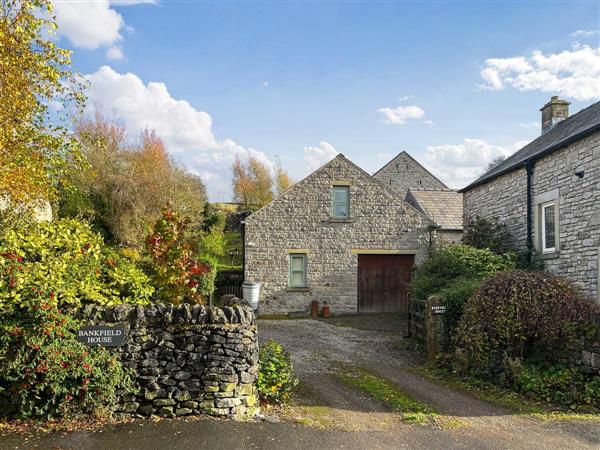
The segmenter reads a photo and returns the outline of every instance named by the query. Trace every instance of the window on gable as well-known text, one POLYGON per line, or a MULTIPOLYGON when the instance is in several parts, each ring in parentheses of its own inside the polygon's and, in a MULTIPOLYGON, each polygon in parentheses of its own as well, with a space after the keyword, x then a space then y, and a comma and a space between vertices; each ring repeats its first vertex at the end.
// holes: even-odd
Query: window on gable
POLYGON ((556 251, 556 203, 553 201, 541 205, 541 235, 542 253, 552 253, 556 251))
POLYGON ((289 287, 294 288, 302 288, 306 287, 306 263, 307 261, 306 254, 290 254, 290 262, 289 283, 289 287))
POLYGON ((336 219, 349 219, 349 186, 333 186, 332 193, 332 217, 336 219))

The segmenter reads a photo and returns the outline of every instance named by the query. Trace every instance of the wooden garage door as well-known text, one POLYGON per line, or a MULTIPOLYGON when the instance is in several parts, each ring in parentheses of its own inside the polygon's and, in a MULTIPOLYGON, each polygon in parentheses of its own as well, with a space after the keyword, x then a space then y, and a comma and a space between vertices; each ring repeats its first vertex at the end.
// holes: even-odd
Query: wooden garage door
POLYGON ((411 278, 411 272, 414 262, 414 255, 378 255, 360 254, 358 258, 358 310, 365 313, 386 312, 408 312, 408 284, 411 278))

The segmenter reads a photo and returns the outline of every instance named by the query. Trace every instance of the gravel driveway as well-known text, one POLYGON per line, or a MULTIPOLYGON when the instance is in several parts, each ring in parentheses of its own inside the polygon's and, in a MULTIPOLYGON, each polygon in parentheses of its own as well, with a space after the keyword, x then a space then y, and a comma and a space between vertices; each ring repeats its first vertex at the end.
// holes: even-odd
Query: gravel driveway
POLYGON ((283 414, 287 418, 304 424, 302 413, 318 407, 319 417, 316 424, 326 428, 361 433, 380 432, 382 437, 394 432, 401 443, 403 436, 411 436, 413 447, 434 448, 433 442, 444 443, 444 448, 467 448, 580 449, 589 448, 600 449, 600 427, 598 421, 552 420, 542 421, 531 416, 521 415, 431 382, 410 370, 425 362, 417 353, 404 347, 400 333, 387 331, 361 330, 349 327, 340 327, 314 320, 259 320, 259 339, 262 344, 273 338, 283 345, 291 354, 301 385, 291 414, 283 414), (423 425, 412 425, 401 422, 396 414, 380 403, 339 381, 335 374, 344 365, 357 365, 387 379, 415 398, 431 405, 440 415, 441 421, 423 425), (422 441, 421 445, 414 441, 418 435, 422 441))

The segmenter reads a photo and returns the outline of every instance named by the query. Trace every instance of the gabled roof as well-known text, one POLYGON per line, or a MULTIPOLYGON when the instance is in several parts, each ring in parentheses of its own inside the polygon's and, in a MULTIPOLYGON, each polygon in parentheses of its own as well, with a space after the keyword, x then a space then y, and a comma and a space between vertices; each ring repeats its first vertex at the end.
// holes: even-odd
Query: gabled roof
POLYGON ((432 178, 441 184, 444 188, 448 189, 448 187, 438 178, 434 175, 407 152, 406 151, 402 151, 387 163, 373 174, 374 177, 385 169, 389 166, 395 163, 403 156, 407 157, 425 172, 432 178))
POLYGON ((410 204, 415 203, 418 208, 422 209, 425 214, 444 230, 463 230, 463 195, 453 190, 421 189, 409 189, 406 197, 410 204))
POLYGON ((250 214, 245 220, 248 221, 252 219, 252 217, 265 210, 279 199, 287 195, 295 189, 305 183, 315 175, 323 170, 337 160, 342 160, 349 164, 378 185, 385 191, 392 196, 398 198, 403 204, 423 218, 427 218, 425 213, 420 210, 406 201, 405 197, 389 187, 376 178, 371 175, 359 166, 347 158, 342 153, 338 153, 336 156, 326 163, 312 172, 301 180, 295 183, 290 187, 272 200, 267 204, 250 214))
POLYGON ((461 189, 457 192, 464 192, 502 175, 522 167, 527 160, 535 160, 569 145, 595 132, 600 130, 600 102, 597 102, 561 122, 557 123, 553 128, 540 136, 525 146, 508 158, 501 164, 483 175, 478 179, 464 188, 461 189))

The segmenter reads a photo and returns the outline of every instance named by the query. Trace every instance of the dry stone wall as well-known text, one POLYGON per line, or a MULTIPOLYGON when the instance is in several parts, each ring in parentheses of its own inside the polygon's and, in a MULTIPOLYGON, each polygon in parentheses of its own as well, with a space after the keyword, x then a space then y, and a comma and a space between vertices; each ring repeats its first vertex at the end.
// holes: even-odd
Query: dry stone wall
POLYGON ((237 305, 219 308, 209 308, 198 305, 167 305, 155 304, 148 307, 123 305, 106 308, 91 305, 81 312, 82 318, 95 325, 122 325, 127 329, 125 345, 108 350, 117 354, 123 366, 132 369, 135 375, 134 380, 139 388, 139 393, 122 396, 116 412, 142 416, 157 415, 165 417, 171 417, 205 413, 218 416, 249 416, 258 412, 258 400, 255 384, 258 372, 258 351, 257 330, 253 311, 248 305, 237 305))

